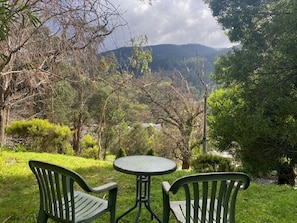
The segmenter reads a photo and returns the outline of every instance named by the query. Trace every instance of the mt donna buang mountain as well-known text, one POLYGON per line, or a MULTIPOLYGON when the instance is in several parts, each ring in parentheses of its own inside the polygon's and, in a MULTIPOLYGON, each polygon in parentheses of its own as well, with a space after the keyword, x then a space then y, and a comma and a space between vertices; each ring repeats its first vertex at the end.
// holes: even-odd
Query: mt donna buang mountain
MULTIPOLYGON (((154 45, 143 47, 147 49, 151 50, 153 61, 149 65, 152 72, 158 72, 160 71, 164 72, 169 73, 174 70, 179 70, 184 76, 187 72, 187 79, 195 86, 199 86, 197 74, 199 64, 197 64, 197 58, 203 61, 204 65, 205 81, 207 82, 211 81, 209 76, 214 70, 214 64, 216 57, 224 54, 231 50, 231 48, 220 48, 218 49, 199 44, 186 44, 182 45, 166 44, 161 44, 159 45, 154 45)), ((132 56, 132 47, 123 47, 113 50, 104 52, 100 55, 106 56, 105 55, 110 53, 114 53, 118 61, 123 69, 125 68, 125 64, 128 64, 128 58, 132 56)))

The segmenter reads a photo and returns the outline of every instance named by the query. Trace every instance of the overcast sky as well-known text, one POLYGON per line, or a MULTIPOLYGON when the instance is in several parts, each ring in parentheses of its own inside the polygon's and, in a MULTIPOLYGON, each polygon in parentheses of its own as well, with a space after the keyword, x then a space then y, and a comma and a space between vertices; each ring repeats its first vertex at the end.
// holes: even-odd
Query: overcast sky
POLYGON ((105 50, 109 50, 125 46, 131 46, 131 39, 138 36, 145 35, 148 37, 148 45, 167 44, 176 44, 178 45, 192 43, 197 43, 216 48, 227 47, 234 45, 235 44, 231 44, 224 32, 213 17, 209 8, 202 0, 155 0, 152 5, 136 0, 114 0, 114 5, 118 8, 122 15, 122 20, 118 21, 122 23, 127 22, 126 26, 120 27, 110 36, 106 38, 108 39, 104 42, 105 46, 105 50))

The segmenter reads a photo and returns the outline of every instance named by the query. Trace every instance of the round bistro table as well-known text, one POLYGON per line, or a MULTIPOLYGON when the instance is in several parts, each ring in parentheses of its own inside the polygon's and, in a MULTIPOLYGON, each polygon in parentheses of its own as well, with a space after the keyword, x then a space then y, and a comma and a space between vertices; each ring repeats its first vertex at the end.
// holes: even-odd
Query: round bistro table
POLYGON ((153 156, 147 155, 136 155, 123 157, 117 159, 113 162, 113 166, 115 170, 128 174, 136 175, 136 190, 135 205, 129 209, 117 218, 116 222, 136 208, 138 207, 138 211, 135 219, 135 223, 137 223, 140 215, 142 204, 144 204, 146 208, 151 214, 151 221, 154 217, 158 222, 161 222, 160 218, 153 212, 150 206, 150 192, 151 176, 162 175, 171 173, 175 171, 177 167, 176 163, 169 159, 162 157, 153 156))

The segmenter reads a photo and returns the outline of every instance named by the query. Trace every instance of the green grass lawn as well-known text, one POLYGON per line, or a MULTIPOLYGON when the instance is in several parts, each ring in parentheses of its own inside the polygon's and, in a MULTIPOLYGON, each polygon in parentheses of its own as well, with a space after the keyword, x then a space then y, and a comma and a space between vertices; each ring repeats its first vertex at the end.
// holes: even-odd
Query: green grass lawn
MULTIPOLYGON (((10 222, 29 223, 35 222, 35 218, 38 212, 39 198, 37 183, 28 166, 28 160, 35 159, 50 162, 69 168, 77 172, 84 177, 89 184, 94 187, 112 181, 117 182, 119 186, 117 209, 117 216, 134 205, 135 185, 135 177, 115 171, 112 166, 112 161, 101 161, 61 155, 42 153, 17 153, 1 151, 0 168, 0 223, 10 222)), ((262 185, 252 182, 250 187, 245 191, 241 191, 238 196, 237 209, 236 215, 237 223, 293 223, 297 222, 297 191, 293 188, 288 186, 268 185, 262 185)), ((174 173, 166 175, 152 177, 151 194, 151 205, 156 214, 161 217, 162 213, 162 203, 161 182, 165 180, 171 183, 177 178, 192 173, 188 171, 179 170, 174 173)), ((150 222, 150 216, 144 208, 141 213, 141 218, 139 222, 145 223, 150 222)), ((135 211, 123 218, 122 223, 134 222, 135 211)), ((108 214, 101 219, 95 222, 102 223, 108 222, 108 214)), ((171 222, 175 222, 172 218, 171 222)))

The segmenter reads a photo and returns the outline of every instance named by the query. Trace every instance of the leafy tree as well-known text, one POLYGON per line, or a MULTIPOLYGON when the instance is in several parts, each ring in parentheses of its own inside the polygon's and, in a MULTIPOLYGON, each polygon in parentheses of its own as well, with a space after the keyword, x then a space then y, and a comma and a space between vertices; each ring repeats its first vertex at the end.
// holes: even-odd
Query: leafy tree
POLYGON ((175 156, 182 161, 182 169, 189 169, 192 154, 192 150, 196 145, 202 143, 199 140, 202 132, 201 117, 203 111, 201 102, 193 92, 185 78, 179 73, 172 74, 172 79, 162 76, 162 74, 147 75, 147 77, 138 80, 138 87, 142 90, 143 96, 149 104, 156 122, 161 124, 163 133, 172 141, 167 145, 171 145, 170 152, 175 156))
POLYGON ((147 151, 151 149, 152 149, 151 146, 149 138, 149 134, 146 128, 145 128, 140 124, 135 124, 129 131, 126 135, 126 136, 123 140, 123 147, 128 155, 141 155, 146 154, 147 151))
POLYGON ((229 0, 225 1, 207 0, 215 16, 228 34, 231 41, 240 41, 241 46, 217 61, 214 77, 217 83, 226 89, 224 93, 228 105, 229 101, 233 106, 221 105, 226 102, 216 92, 211 107, 214 116, 211 123, 222 150, 227 144, 238 143, 237 151, 246 167, 259 173, 265 173, 280 166, 283 159, 290 160, 291 169, 296 159, 297 142, 295 133, 297 108, 296 99, 296 49, 297 23, 296 19, 297 11, 297 4, 294 0, 284 1, 235 1, 229 0), (222 128, 224 122, 226 130, 222 128), (235 95, 229 95, 233 91, 235 95))
MULTIPOLYGON (((148 117, 146 110, 147 110, 147 106, 141 103, 137 99, 137 92, 134 91, 133 82, 132 82, 134 74, 124 70, 120 70, 114 54, 111 54, 106 56, 101 56, 99 61, 101 70, 101 75, 99 80, 101 83, 95 94, 90 99, 88 102, 89 110, 94 121, 98 123, 97 131, 99 152, 102 152, 104 160, 108 149, 109 148, 115 151, 122 147, 122 138, 124 133, 127 129, 128 125, 135 122, 142 121, 140 117, 148 117)), ((130 62, 128 66, 133 66, 138 73, 138 75, 148 71, 148 63, 151 58, 151 55, 149 51, 143 50, 142 45, 146 39, 139 38, 137 41, 136 40, 132 41, 134 48, 133 53, 130 58, 130 62)))
POLYGON ((108 92, 110 92, 110 87, 103 89, 98 89, 92 97, 88 101, 88 108, 91 116, 94 121, 98 126, 95 131, 97 134, 97 140, 101 142, 97 142, 100 146, 100 152, 102 156, 103 154, 103 159, 105 159, 108 150, 116 153, 112 148, 113 146, 116 147, 116 152, 121 146, 120 142, 125 128, 122 128, 122 126, 125 126, 125 113, 120 109, 120 105, 122 100, 122 97, 119 98, 114 95, 108 95, 108 92))
POLYGON ((152 55, 151 50, 148 49, 143 47, 147 42, 148 40, 146 36, 140 36, 140 37, 132 39, 132 44, 133 48, 131 57, 129 59, 131 66, 131 67, 135 69, 136 73, 136 77, 141 75, 146 74, 149 72, 149 63, 152 62, 152 55))
POLYGON ((53 123, 70 124, 71 122, 71 118, 73 113, 73 109, 71 109, 75 107, 75 101, 78 96, 76 95, 78 94, 72 86, 70 82, 65 80, 61 80, 54 84, 54 85, 49 98, 46 100, 49 101, 45 103, 47 107, 45 112, 43 112, 46 117, 53 123))
POLYGON ((267 118, 264 118, 260 111, 254 108, 254 112, 250 112, 248 107, 241 95, 242 93, 242 88, 238 87, 231 88, 217 90, 210 95, 208 102, 211 112, 208 117, 208 123, 210 127, 210 136, 215 143, 215 147, 223 151, 228 151, 237 158, 242 161, 247 171, 256 175, 260 173, 266 172, 271 170, 271 168, 276 168, 278 156, 275 157, 274 154, 266 153, 266 155, 262 153, 259 146, 261 143, 259 136, 264 134, 270 128, 267 124, 269 123, 267 118), (259 145, 254 144, 258 142, 259 145))

